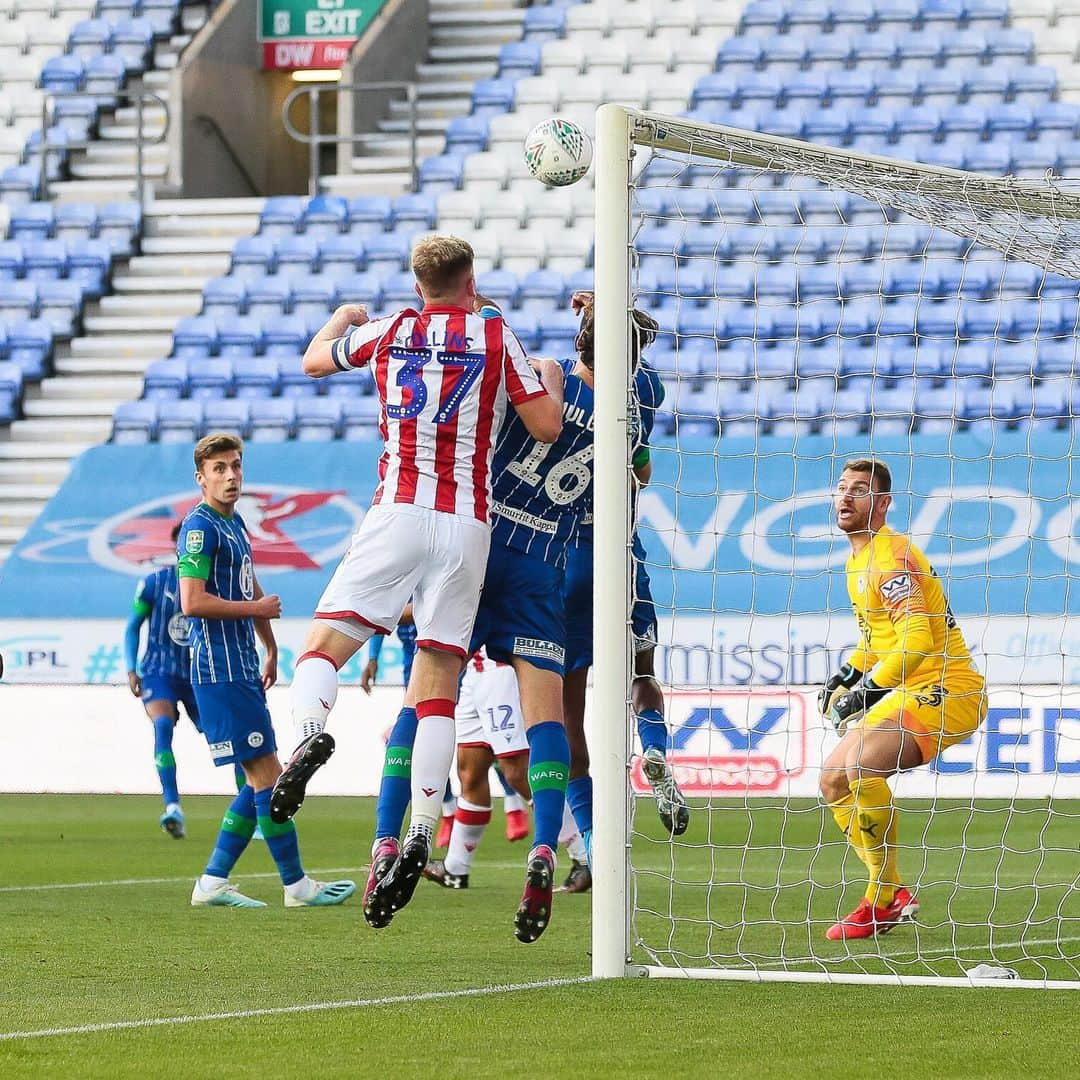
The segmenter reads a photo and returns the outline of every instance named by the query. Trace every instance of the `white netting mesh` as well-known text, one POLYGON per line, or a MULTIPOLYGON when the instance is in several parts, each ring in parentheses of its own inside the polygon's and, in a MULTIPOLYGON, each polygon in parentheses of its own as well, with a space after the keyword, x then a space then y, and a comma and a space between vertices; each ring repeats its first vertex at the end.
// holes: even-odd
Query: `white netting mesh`
MULTIPOLYGON (((951 976, 993 962, 1034 980, 1075 980, 1080 974, 1080 642, 1069 624, 1080 598, 1073 587, 1080 480, 1074 475, 1080 203, 1066 182, 1000 181, 963 173, 936 172, 777 139, 656 118, 637 120, 632 207, 632 303, 657 317, 662 333, 647 355, 667 391, 653 430, 653 481, 638 501, 638 523, 660 619, 656 672, 665 689, 673 764, 694 809, 690 831, 670 841, 646 797, 634 801, 631 863, 632 947, 636 961, 671 968, 951 976), (829 499, 845 459, 874 455, 890 464, 896 498, 889 524, 912 537, 934 565, 989 689, 989 716, 974 739, 892 782, 899 809, 899 870, 922 904, 917 921, 876 939, 830 943, 823 931, 860 901, 867 873, 817 795, 821 763, 838 738, 816 709, 816 689, 850 651, 857 637, 843 570, 849 544, 833 523, 829 499)), ((647 795, 639 763, 632 762, 631 783, 647 795)))

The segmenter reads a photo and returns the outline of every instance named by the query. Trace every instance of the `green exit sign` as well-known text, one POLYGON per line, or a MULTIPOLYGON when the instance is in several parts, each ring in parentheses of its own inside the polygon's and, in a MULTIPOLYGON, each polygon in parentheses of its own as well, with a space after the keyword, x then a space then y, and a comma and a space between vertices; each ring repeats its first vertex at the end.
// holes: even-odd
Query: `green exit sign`
POLYGON ((262 44, 264 69, 295 69, 309 67, 340 67, 347 57, 352 46, 384 4, 386 0, 260 0, 259 37, 262 44))

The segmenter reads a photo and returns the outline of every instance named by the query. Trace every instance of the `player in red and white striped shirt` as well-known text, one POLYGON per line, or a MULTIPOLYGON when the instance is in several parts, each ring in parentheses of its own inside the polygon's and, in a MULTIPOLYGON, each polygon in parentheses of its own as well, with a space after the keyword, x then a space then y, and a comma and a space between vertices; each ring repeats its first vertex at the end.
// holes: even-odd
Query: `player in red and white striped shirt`
POLYGON ((320 600, 292 683, 292 714, 302 740, 275 788, 272 809, 275 820, 288 820, 302 804, 308 780, 333 752, 333 738, 323 730, 338 691, 337 670, 375 633, 390 633, 411 598, 418 636, 409 696, 426 731, 412 762, 413 819, 438 821, 441 797, 454 755, 456 686, 465 661, 487 562, 493 445, 510 405, 536 439, 555 442, 562 428, 562 371, 551 361, 533 371, 518 340, 500 317, 478 316, 472 247, 458 238, 434 236, 418 242, 411 261, 422 305, 371 322, 363 305, 340 307, 309 345, 303 360, 304 372, 317 378, 370 365, 381 403, 380 430, 385 443, 374 501, 320 600))

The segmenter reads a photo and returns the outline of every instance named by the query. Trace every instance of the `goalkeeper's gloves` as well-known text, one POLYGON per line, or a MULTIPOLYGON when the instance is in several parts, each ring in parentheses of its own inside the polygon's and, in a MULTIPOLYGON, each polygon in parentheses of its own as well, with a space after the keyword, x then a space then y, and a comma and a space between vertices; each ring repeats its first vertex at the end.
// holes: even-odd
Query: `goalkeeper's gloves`
POLYGON ((848 689, 855 685, 863 676, 863 672, 856 669, 850 664, 844 664, 839 672, 830 677, 823 686, 818 695, 818 705, 819 713, 824 717, 829 716, 830 702, 836 691, 841 688, 848 689))
POLYGON ((829 708, 828 717, 838 732, 844 733, 851 722, 859 718, 875 704, 891 692, 891 688, 878 687, 871 678, 861 686, 841 694, 832 701, 829 708))

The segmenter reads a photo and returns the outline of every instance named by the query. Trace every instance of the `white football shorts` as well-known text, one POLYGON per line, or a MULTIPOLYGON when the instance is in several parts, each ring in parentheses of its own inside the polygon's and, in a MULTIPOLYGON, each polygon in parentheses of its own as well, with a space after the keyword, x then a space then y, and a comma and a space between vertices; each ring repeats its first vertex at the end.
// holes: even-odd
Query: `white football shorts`
POLYGON ((408 603, 412 599, 418 646, 444 650, 466 659, 484 578, 490 541, 490 527, 474 519, 407 504, 381 504, 373 506, 367 513, 319 601, 314 616, 363 643, 375 632, 391 633, 408 603))
POLYGON ((528 748, 516 677, 513 667, 507 664, 498 664, 481 653, 468 661, 455 715, 458 746, 488 746, 497 758, 526 752, 528 748))

